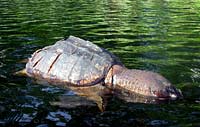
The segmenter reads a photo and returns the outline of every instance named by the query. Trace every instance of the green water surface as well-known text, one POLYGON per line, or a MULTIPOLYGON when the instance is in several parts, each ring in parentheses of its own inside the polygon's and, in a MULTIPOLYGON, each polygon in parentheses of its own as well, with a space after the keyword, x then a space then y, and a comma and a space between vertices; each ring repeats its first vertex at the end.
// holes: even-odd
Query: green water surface
POLYGON ((200 126, 200 1, 196 0, 98 0, 4 0, 0 0, 0 126, 58 126, 106 126, 119 126, 123 127, 130 126, 196 126, 200 126), (69 91, 62 90, 58 88, 39 85, 31 82, 29 78, 12 76, 12 73, 25 67, 25 64, 20 61, 30 56, 37 49, 52 44, 61 39, 70 35, 74 35, 93 42, 99 46, 104 48, 115 54, 129 68, 150 70, 162 74, 183 92, 184 99, 164 104, 155 105, 153 104, 128 103, 115 97, 111 99, 105 112, 101 113, 96 107, 92 106, 68 109, 51 106, 48 102, 56 100, 58 95, 65 94, 70 94, 69 91), (68 119, 61 115, 58 121, 46 118, 49 114, 57 111, 63 112, 68 115, 68 119), (27 121, 21 119, 26 117, 27 121))

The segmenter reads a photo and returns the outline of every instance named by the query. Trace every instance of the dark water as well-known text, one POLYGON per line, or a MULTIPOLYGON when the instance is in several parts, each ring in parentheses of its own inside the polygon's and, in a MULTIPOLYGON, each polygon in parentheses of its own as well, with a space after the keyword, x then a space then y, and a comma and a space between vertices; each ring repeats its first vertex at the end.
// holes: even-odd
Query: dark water
POLYGON ((39 1, 35 0, 24 1, 10 0, 0 0, 0 126, 36 126, 40 127, 53 126, 120 126, 200 126, 200 1, 188 0, 183 1, 175 0, 147 0, 143 1, 137 0, 133 1, 129 0, 78 0, 74 1, 70 0, 56 0, 52 1, 48 0, 39 1), (12 73, 25 67, 25 64, 20 61, 30 56, 35 50, 44 46, 52 44, 58 40, 70 35, 74 35, 93 42, 117 55, 128 68, 133 68, 151 70, 160 73, 166 77, 177 87, 182 90, 185 99, 164 104, 153 104, 131 103, 127 102, 116 97, 110 99, 106 108, 105 112, 101 113, 96 105, 90 102, 82 103, 77 102, 77 98, 72 91, 64 90, 54 87, 38 85, 34 83, 28 78, 12 76, 12 73), (60 108, 57 106, 52 106, 50 102, 57 101, 61 94, 72 98, 66 99, 66 103, 75 103, 71 107, 65 108, 60 108))

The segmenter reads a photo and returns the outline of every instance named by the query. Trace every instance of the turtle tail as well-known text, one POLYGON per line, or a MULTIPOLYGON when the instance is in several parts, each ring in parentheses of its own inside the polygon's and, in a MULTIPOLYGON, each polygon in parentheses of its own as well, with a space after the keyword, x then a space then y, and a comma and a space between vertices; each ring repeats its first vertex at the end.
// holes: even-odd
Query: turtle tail
POLYGON ((13 73, 13 75, 20 76, 27 76, 27 72, 26 69, 23 69, 19 71, 13 73))

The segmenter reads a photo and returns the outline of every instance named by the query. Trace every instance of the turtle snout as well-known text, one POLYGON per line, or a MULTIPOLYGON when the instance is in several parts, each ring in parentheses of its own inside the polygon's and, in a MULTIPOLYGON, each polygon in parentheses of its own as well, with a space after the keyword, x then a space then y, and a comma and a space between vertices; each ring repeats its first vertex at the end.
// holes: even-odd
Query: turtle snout
POLYGON ((182 98, 182 94, 181 91, 173 86, 170 86, 166 88, 166 92, 168 93, 170 98, 173 99, 182 98))
POLYGON ((172 99, 173 100, 178 98, 182 98, 182 94, 181 91, 173 86, 168 86, 163 90, 154 92, 154 95, 159 98, 166 99, 172 99))

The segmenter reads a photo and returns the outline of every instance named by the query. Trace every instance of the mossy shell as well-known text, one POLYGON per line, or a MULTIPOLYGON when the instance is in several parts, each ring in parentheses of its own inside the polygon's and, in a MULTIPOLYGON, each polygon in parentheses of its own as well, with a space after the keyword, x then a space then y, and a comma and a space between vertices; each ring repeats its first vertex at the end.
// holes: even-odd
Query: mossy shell
POLYGON ((112 54, 105 49, 101 48, 89 41, 84 40, 73 36, 71 36, 67 39, 64 39, 57 42, 53 45, 48 46, 38 50, 34 52, 32 56, 28 61, 26 65, 26 71, 29 76, 38 79, 47 81, 51 83, 65 83, 70 85, 81 86, 95 85, 95 84, 103 82, 110 68, 115 64, 121 64, 121 62, 112 54))

